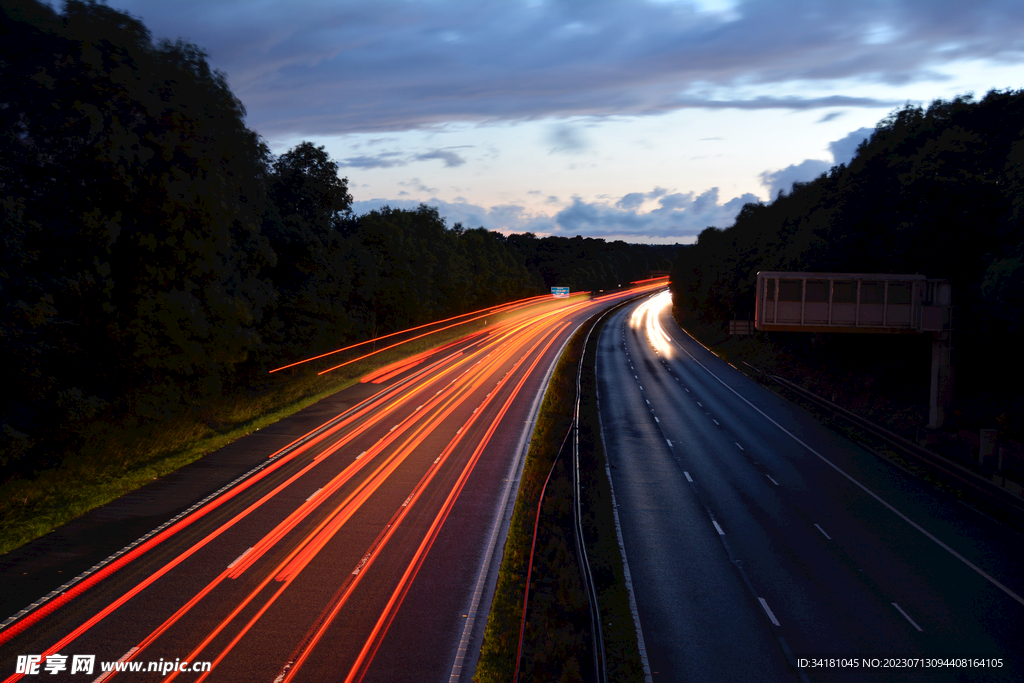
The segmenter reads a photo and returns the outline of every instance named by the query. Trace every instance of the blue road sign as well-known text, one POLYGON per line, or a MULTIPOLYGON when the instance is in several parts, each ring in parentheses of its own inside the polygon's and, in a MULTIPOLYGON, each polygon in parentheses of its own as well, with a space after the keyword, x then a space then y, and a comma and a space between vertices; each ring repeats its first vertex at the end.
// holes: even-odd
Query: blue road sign
POLYGON ((551 287, 552 295, 556 298, 568 298, 569 294, 570 287, 551 287))

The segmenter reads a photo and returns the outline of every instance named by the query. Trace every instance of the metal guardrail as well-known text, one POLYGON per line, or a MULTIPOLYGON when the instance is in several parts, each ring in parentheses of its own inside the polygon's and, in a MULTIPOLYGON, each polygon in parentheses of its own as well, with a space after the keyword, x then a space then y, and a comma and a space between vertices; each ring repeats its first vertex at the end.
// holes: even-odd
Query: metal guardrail
POLYGON ((582 390, 581 385, 583 367, 590 338, 593 331, 609 313, 632 301, 632 299, 608 309, 598 316, 588 331, 583 344, 577 370, 576 389, 572 427, 573 437, 573 485, 574 533, 577 552, 590 607, 591 631, 593 638, 592 648, 594 657, 595 679, 600 683, 606 683, 607 679, 606 660, 602 624, 597 592, 586 550, 582 520, 579 463, 579 419, 582 390))
POLYGON ((916 444, 860 416, 781 377, 764 373, 766 377, 797 394, 806 400, 828 410, 882 441, 895 450, 947 478, 954 480, 988 503, 1024 522, 1024 499, 1009 492, 990 480, 942 456, 916 444))
POLYGON ((597 315, 584 340, 576 376, 576 392, 572 423, 555 457, 540 495, 527 571, 527 577, 513 681, 518 682, 521 662, 529 595, 529 587, 538 526, 547 484, 570 434, 573 436, 573 492, 574 536, 578 561, 587 595, 591 624, 592 648, 594 659, 595 680, 599 683, 607 683, 606 657, 598 597, 586 550, 582 524, 579 466, 579 420, 582 370, 591 333, 606 315, 633 301, 635 296, 609 308, 597 315))

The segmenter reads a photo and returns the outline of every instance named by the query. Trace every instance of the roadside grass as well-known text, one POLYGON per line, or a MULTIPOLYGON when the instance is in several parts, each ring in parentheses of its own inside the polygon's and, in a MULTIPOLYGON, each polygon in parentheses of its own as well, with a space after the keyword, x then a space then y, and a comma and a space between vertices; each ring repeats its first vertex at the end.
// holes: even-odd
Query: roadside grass
MULTIPOLYGON (((572 420, 576 373, 586 332, 586 325, 571 338, 557 364, 541 406, 520 483, 474 681, 481 683, 507 683, 514 678, 527 569, 538 503, 545 479, 552 472, 543 504, 538 530, 521 667, 521 680, 581 681, 590 678, 582 673, 591 668, 590 627, 585 594, 575 553, 572 528, 571 444, 567 446, 552 471, 552 465, 572 420)), ((597 586, 602 615, 609 680, 642 680, 643 676, 614 525, 609 484, 605 475, 597 418, 596 387, 593 368, 599 327, 593 334, 585 365, 581 406, 581 482, 584 487, 584 520, 588 553, 597 586)))
MULTIPOLYGON (((244 388, 203 406, 200 410, 168 420, 141 425, 129 415, 118 422, 95 422, 83 433, 83 448, 65 457, 60 466, 38 472, 34 478, 16 478, 0 485, 0 556, 100 506, 184 466, 248 434, 272 424, 354 384, 370 372, 407 357, 487 328, 486 321, 478 321, 425 337, 320 377, 315 372, 327 366, 326 360, 264 377, 257 386, 244 388)), ((506 315, 489 318, 492 326, 506 315)))
MULTIPOLYGON (((575 391, 575 371, 585 333, 576 332, 563 351, 551 378, 539 411, 526 460, 524 464, 513 514, 507 536, 499 575, 485 631, 484 640, 474 679, 481 683, 508 683, 514 676, 527 571, 535 518, 541 491, 571 421, 573 396, 575 391)), ((578 585, 575 590, 583 593, 578 585)))

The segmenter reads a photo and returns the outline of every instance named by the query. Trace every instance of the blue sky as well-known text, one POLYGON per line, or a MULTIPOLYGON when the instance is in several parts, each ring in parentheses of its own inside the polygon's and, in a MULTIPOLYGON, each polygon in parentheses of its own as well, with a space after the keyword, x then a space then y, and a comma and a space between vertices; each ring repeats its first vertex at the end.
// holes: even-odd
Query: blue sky
POLYGON ((184 38, 204 48, 248 109, 248 122, 279 154, 305 139, 325 146, 348 179, 358 213, 383 205, 412 208, 422 202, 438 207, 450 222, 493 229, 648 242, 690 242, 707 226, 727 227, 745 201, 766 201, 797 180, 808 180, 851 157, 857 145, 889 111, 905 103, 922 104, 963 94, 1024 87, 1024 4, 1018 1, 867 0, 108 0, 110 5, 141 18, 157 38, 184 38))

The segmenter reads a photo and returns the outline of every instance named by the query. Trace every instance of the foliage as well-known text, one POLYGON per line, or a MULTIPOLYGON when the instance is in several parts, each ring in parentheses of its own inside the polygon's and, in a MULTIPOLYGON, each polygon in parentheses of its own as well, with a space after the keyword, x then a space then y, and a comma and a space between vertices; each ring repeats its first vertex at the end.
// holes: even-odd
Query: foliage
POLYGON ((647 247, 591 240, 504 235, 481 228, 450 227, 434 208, 382 209, 354 217, 348 183, 323 147, 305 141, 276 158, 245 122, 245 109, 199 47, 185 42, 155 42, 141 21, 93 0, 68 0, 60 12, 36 0, 4 0, 0 10, 0 343, 6 364, 0 403, 0 481, 36 475, 80 453, 95 422, 142 428, 208 414, 210 402, 266 389, 262 379, 271 367, 411 326, 535 294, 554 284, 581 289, 646 277, 650 268, 666 269, 674 253, 670 247, 647 247))

